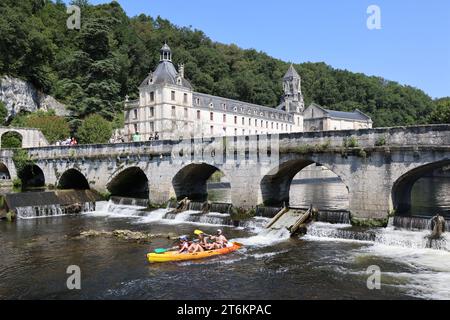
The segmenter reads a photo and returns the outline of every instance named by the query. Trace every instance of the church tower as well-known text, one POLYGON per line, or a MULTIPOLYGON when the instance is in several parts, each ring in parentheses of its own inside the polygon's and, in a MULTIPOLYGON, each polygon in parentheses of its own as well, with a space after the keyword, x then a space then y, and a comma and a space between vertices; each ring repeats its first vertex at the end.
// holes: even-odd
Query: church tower
POLYGON ((286 112, 295 113, 299 113, 303 112, 304 108, 304 101, 303 96, 301 90, 301 80, 300 76, 297 72, 292 64, 291 64, 287 72, 283 78, 283 91, 284 89, 283 101, 284 107, 286 112))

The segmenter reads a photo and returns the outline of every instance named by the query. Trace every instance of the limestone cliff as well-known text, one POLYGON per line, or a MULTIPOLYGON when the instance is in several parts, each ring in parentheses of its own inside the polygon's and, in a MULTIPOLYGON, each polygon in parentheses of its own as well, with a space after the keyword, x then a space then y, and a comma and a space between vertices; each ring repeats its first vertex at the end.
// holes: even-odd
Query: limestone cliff
POLYGON ((0 100, 5 104, 8 111, 8 117, 14 116, 21 111, 33 112, 39 110, 49 111, 50 110, 54 110, 57 115, 64 116, 70 114, 65 105, 59 102, 52 97, 36 90, 33 85, 25 81, 15 78, 7 76, 2 76, 0 79, 0 100))

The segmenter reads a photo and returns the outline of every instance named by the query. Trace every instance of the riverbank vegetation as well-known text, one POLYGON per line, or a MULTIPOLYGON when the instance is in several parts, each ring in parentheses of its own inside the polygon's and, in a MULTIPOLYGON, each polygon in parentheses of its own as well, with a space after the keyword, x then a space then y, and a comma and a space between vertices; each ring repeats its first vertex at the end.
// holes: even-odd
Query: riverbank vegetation
MULTIPOLYGON (((178 27, 166 19, 144 15, 129 17, 117 2, 92 6, 85 0, 71 1, 81 7, 82 21, 81 31, 68 30, 66 26, 67 15, 64 1, 36 0, 3 0, 0 4, 0 74, 15 76, 31 82, 38 89, 53 96, 68 106, 72 114, 66 119, 72 132, 76 132, 88 116, 95 114, 112 123, 114 129, 123 123, 123 102, 127 94, 132 100, 137 98, 139 84, 156 65, 159 58, 158 52, 164 40, 169 43, 174 53, 174 64, 184 63, 187 75, 197 91, 269 106, 276 106, 282 94, 281 79, 290 64, 253 49, 243 49, 233 44, 227 45, 213 41, 202 31, 186 27, 178 27)), ((307 104, 314 102, 335 110, 349 111, 357 108, 373 118, 375 126, 395 126, 443 122, 450 123, 450 98, 435 101, 421 90, 381 78, 333 68, 323 62, 294 64, 302 77, 302 87, 307 104)), ((103 142, 103 136, 99 135, 98 140, 78 134, 78 141, 103 142)), ((23 124, 27 126, 48 123, 47 119, 23 124)), ((44 132, 50 141, 54 141, 54 133, 44 132)), ((59 125, 63 126, 66 134, 66 125, 58 120, 59 125)))

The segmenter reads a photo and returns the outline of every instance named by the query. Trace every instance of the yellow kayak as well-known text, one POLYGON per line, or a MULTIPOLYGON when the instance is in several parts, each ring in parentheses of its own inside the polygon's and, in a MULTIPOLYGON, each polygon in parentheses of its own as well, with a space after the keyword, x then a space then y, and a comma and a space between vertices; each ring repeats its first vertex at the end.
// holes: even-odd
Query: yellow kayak
POLYGON ((151 263, 160 263, 178 261, 183 261, 203 259, 220 255, 224 255, 236 251, 242 247, 242 244, 237 243, 233 243, 233 246, 221 249, 209 251, 194 253, 179 253, 176 251, 168 252, 160 254, 154 253, 149 253, 147 256, 148 261, 151 263))

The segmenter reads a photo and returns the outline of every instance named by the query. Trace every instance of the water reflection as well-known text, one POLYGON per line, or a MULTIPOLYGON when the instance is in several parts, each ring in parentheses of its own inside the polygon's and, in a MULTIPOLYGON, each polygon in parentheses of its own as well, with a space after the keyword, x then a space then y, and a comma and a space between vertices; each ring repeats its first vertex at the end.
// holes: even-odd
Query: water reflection
POLYGON ((324 167, 312 165, 299 172, 294 179, 291 185, 290 194, 290 206, 308 207, 311 203, 314 207, 321 209, 334 210, 348 210, 349 204, 348 192, 347 188, 336 174, 324 167))
POLYGON ((434 216, 437 212, 445 216, 450 217, 450 177, 424 177, 417 181, 413 187, 411 195, 412 203, 411 211, 412 215, 434 216))

